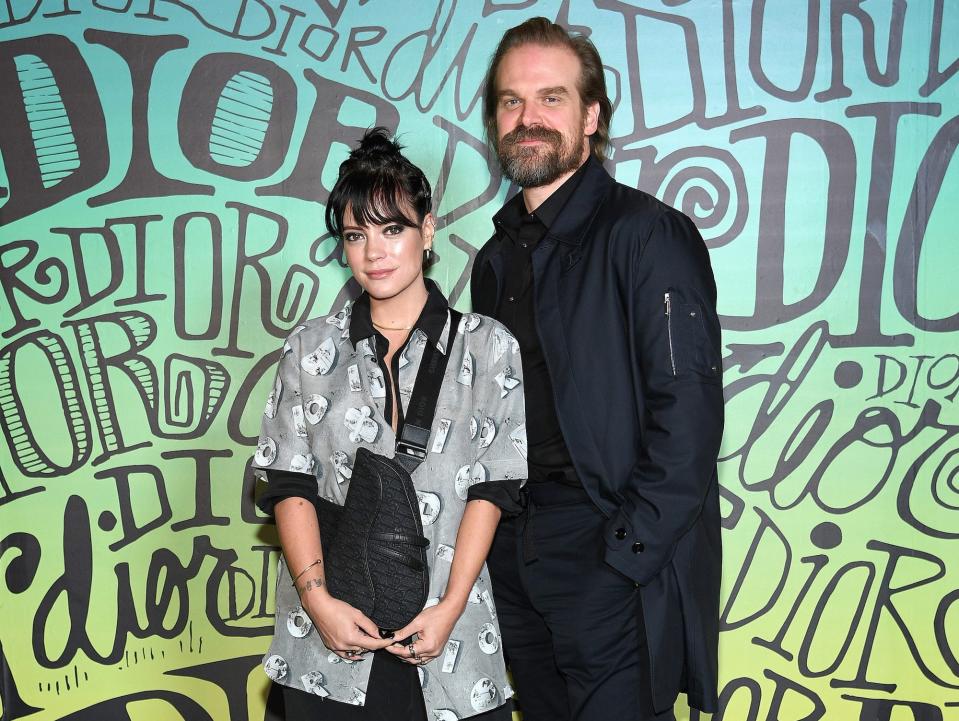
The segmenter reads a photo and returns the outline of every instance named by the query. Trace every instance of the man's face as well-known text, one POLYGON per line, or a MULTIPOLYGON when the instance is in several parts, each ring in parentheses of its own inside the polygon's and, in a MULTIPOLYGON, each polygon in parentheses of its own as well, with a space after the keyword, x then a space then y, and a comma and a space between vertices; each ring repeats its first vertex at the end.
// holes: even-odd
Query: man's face
POLYGON ((498 156, 504 175, 524 188, 547 185, 578 168, 589 156, 589 136, 597 130, 598 102, 584 109, 578 90, 580 63, 575 54, 565 47, 528 44, 511 49, 502 57, 496 74, 497 102, 496 119, 498 156))

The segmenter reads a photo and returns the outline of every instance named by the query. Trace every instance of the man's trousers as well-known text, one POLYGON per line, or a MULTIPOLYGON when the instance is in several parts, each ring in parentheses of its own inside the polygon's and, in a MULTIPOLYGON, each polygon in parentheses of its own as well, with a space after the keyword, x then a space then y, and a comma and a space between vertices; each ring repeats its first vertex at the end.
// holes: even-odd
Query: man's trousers
POLYGON ((674 721, 671 709, 657 716, 652 704, 648 658, 640 592, 635 583, 605 563, 603 535, 605 520, 582 489, 554 482, 528 484, 529 505, 523 515, 501 522, 488 559, 504 646, 524 721, 674 721))

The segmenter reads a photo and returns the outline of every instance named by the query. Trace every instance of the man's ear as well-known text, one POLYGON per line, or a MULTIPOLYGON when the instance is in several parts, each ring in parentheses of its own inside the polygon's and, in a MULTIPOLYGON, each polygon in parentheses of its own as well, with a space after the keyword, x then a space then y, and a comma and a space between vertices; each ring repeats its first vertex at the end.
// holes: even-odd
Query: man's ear
POLYGON ((599 102, 597 101, 586 106, 585 112, 584 135, 591 136, 598 130, 599 106, 599 102))

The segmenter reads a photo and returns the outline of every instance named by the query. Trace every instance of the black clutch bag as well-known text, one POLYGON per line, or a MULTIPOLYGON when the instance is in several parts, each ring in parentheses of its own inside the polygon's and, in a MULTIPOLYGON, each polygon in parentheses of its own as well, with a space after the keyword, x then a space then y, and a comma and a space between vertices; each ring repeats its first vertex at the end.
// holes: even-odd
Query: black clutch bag
POLYGON ((410 473, 397 461, 374 453, 366 448, 359 448, 355 457, 349 491, 343 507, 321 499, 317 508, 320 525, 327 587, 332 596, 347 602, 364 613, 385 633, 404 627, 422 610, 427 600, 429 581, 426 551, 429 541, 424 537, 417 499, 410 473))
POLYGON ((395 456, 391 459, 361 446, 356 452, 347 497, 341 506, 319 498, 317 506, 324 560, 326 584, 331 595, 352 605, 376 623, 384 637, 408 624, 425 607, 429 589, 429 571, 426 553, 428 541, 424 536, 418 502, 411 475, 426 457, 430 432, 441 385, 461 314, 450 308, 450 326, 445 355, 428 342, 425 346, 404 423, 398 432, 395 456))

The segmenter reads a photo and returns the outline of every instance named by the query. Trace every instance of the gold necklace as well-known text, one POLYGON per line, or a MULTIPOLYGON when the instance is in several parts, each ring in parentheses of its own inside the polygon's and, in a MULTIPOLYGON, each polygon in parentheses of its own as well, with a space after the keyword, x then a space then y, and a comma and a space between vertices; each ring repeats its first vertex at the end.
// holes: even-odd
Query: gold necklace
POLYGON ((409 331, 413 329, 413 326, 403 327, 394 327, 384 326, 377 323, 371 319, 371 322, 373 326, 381 330, 392 331, 409 331))

